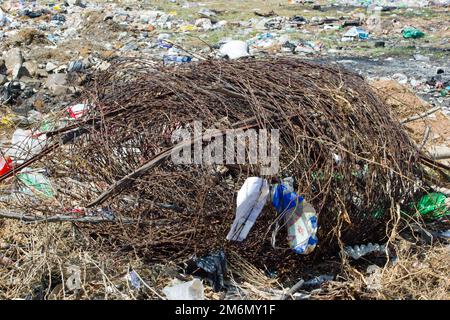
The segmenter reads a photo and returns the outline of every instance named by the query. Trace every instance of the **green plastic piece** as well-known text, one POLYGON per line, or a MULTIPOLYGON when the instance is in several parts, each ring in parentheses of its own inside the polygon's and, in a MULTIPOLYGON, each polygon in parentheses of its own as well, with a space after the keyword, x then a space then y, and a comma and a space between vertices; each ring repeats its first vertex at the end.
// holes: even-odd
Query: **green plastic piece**
POLYGON ((424 217, 438 219, 450 214, 450 210, 446 206, 445 202, 447 197, 441 193, 430 193, 423 196, 419 201, 416 206, 417 211, 424 217))
POLYGON ((18 179, 22 182, 29 188, 33 191, 36 191, 41 194, 45 196, 50 198, 55 196, 55 193, 48 179, 43 175, 39 173, 22 173, 17 175, 18 179))
POLYGON ((425 37, 425 33, 416 28, 412 27, 405 27, 407 28, 403 29, 402 34, 405 39, 412 38, 414 39, 423 37, 424 35, 425 37))

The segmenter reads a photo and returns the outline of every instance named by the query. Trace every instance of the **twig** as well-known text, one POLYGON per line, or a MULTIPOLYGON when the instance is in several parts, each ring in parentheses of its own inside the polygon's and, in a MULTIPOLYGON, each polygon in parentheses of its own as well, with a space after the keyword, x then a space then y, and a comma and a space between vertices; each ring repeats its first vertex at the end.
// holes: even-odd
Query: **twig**
POLYGON ((6 210, 0 210, 0 218, 3 218, 19 220, 27 222, 75 222, 96 224, 106 222, 121 222, 126 224, 135 223, 139 220, 127 218, 117 219, 108 219, 104 217, 90 216, 79 217, 59 214, 52 216, 45 217, 39 216, 35 216, 23 213, 4 211, 6 210))
MULTIPOLYGON (((109 188, 93 201, 86 206, 88 208, 101 204, 113 195, 121 191, 128 183, 137 178, 143 175, 155 166, 164 160, 169 157, 175 152, 182 149, 186 146, 189 146, 200 140, 207 140, 215 137, 224 135, 226 130, 218 130, 213 133, 206 135, 199 139, 192 139, 188 142, 183 142, 165 150, 154 157, 145 164, 126 176, 112 184, 109 188)), ((248 129, 248 127, 243 127, 240 129, 248 129)))
POLYGON ((425 130, 423 138, 421 143, 419 147, 419 150, 422 150, 429 138, 430 132, 430 126, 427 126, 425 130))
POLYGON ((423 118, 427 117, 427 116, 440 110, 441 108, 441 106, 437 106, 437 107, 432 108, 423 113, 409 117, 399 122, 402 124, 403 124, 417 120, 423 118))

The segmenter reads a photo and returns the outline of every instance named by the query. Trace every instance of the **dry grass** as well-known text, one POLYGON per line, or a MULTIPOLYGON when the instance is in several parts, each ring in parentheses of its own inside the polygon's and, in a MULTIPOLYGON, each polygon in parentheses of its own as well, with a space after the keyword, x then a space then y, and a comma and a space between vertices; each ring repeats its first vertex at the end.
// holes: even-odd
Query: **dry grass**
MULTIPOLYGON (((0 228, 0 299, 158 299, 165 298, 161 290, 175 278, 187 280, 193 278, 180 275, 175 265, 150 265, 131 254, 108 253, 101 249, 101 243, 87 238, 69 223, 57 224, 26 224, 15 221, 3 221, 0 228), (140 289, 135 289, 127 279, 127 275, 131 269, 135 270, 142 280, 140 289), (77 280, 79 270, 79 287, 73 285, 71 280, 77 280)), ((315 290, 310 296, 314 299, 450 299, 450 276, 448 268, 450 261, 450 249, 448 245, 420 246, 398 237, 393 243, 397 256, 395 262, 391 261, 371 274, 366 273, 367 263, 362 266, 353 262, 344 261, 342 271, 335 281, 325 283, 320 290, 315 290)), ((237 255, 228 256, 230 284, 235 286, 235 291, 226 298, 243 299, 279 299, 287 289, 276 279, 267 277, 264 271, 255 267, 237 255)), ((224 293, 214 293, 205 282, 207 299, 225 299, 224 293)))

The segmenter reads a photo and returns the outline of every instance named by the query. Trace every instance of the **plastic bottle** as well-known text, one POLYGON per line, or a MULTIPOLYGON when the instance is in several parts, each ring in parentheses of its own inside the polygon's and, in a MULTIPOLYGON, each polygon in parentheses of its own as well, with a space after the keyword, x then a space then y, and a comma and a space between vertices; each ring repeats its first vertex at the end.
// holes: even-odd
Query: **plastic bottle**
POLYGON ((368 243, 370 244, 364 245, 364 244, 359 246, 357 245, 353 246, 353 247, 349 246, 345 247, 344 250, 346 254, 356 260, 357 260, 363 256, 373 252, 385 253, 386 251, 386 246, 384 243, 383 245, 368 243))

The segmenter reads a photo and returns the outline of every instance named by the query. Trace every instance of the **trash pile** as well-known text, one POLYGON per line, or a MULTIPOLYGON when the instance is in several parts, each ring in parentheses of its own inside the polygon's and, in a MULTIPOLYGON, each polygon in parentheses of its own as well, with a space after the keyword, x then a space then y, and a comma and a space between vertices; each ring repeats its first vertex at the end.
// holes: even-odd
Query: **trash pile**
POLYGON ((450 169, 450 77, 445 38, 448 30, 438 21, 447 11, 448 0, 403 2, 358 0, 317 1, 264 1, 222 1, 203 3, 192 1, 94 1, 72 0, 53 2, 12 0, 0 2, 0 131, 0 299, 54 299, 116 299, 314 299, 344 297, 448 297, 444 259, 448 258, 450 195, 448 180, 450 169), (425 254, 430 262, 426 270, 415 272, 425 254))
MULTIPOLYGON (((424 193, 428 188, 421 164, 439 170, 435 162, 419 152, 408 136, 363 78, 344 69, 295 59, 238 60, 232 61, 211 60, 174 67, 164 67, 142 59, 116 59, 107 70, 97 72, 88 88, 66 113, 55 118, 51 129, 39 132, 38 137, 45 137, 45 144, 39 151, 28 148, 28 157, 23 161, 7 160, 11 169, 0 177, 4 185, 1 205, 18 214, 17 218, 28 221, 73 221, 92 236, 102 237, 116 250, 135 250, 152 261, 183 261, 192 255, 201 256, 216 249, 237 253, 257 266, 277 267, 281 274, 294 271, 299 264, 337 250, 339 240, 347 245, 384 241, 398 204, 407 212, 412 210, 408 205, 416 194, 424 193), (251 152, 246 154, 244 164, 215 163, 211 145, 223 143, 228 129, 255 130, 260 134, 265 130, 279 130, 279 170, 263 174, 269 163, 251 162, 251 152), (203 162, 190 159, 182 164, 174 163, 172 156, 174 152, 190 157, 191 147, 202 148, 203 162), (199 140, 192 136, 197 130, 204 136, 199 140), (20 191, 24 183, 32 192, 20 191), (233 205, 238 189, 236 213, 233 205), (60 121, 62 116, 73 120, 60 121), (201 121, 200 129, 194 121, 201 121)), ((276 143, 271 141, 265 151, 274 154, 276 143)), ((35 139, 36 131, 31 130, 30 139, 35 139)))

